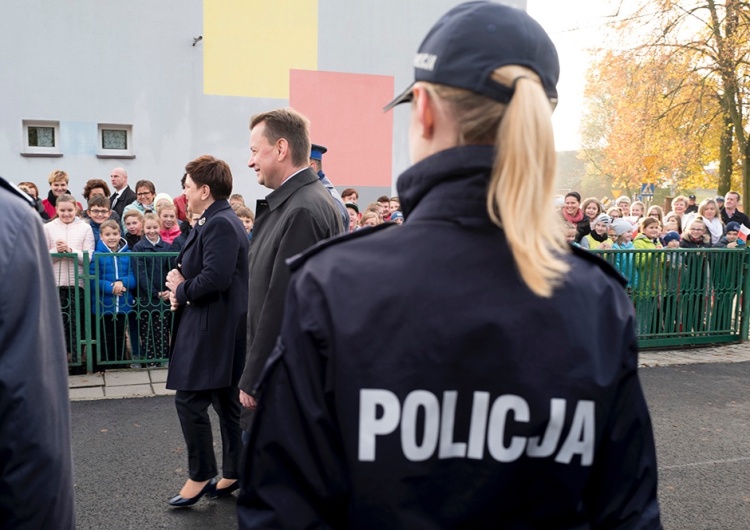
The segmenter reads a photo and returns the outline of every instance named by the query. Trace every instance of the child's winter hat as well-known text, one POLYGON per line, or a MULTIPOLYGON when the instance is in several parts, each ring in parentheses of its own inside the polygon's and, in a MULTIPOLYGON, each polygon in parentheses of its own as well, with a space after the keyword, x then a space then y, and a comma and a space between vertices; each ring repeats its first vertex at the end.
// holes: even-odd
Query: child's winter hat
POLYGON ((740 230, 740 225, 737 221, 732 221, 726 224, 726 232, 734 231, 735 232, 739 232, 740 230))
POLYGON ((608 226, 611 224, 613 220, 609 215, 605 214, 601 214, 595 218, 594 224, 601 223, 602 223, 608 226))
POLYGON ((676 231, 668 231, 663 237, 663 244, 666 246, 670 241, 674 241, 674 240, 678 241, 680 240, 680 236, 678 232, 676 231))
POLYGON ((615 232, 616 236, 620 236, 628 232, 633 232, 633 227, 626 219, 618 218, 613 221, 611 225, 615 232))

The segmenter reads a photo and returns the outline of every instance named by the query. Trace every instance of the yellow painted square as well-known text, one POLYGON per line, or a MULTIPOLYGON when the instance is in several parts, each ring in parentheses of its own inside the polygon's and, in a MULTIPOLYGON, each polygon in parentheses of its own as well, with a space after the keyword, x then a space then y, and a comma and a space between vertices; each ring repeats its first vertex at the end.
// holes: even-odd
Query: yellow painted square
POLYGON ((204 0, 204 30, 203 34, 204 60, 204 94, 287 99, 289 95, 289 73, 290 69, 317 70, 318 42, 318 0, 204 0))

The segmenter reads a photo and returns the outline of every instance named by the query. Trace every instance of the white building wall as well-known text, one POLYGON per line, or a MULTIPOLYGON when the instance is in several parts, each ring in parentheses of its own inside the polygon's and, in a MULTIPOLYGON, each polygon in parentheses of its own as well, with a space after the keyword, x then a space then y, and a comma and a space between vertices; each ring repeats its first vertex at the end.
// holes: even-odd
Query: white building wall
MULTIPOLYGON (((249 117, 255 113, 289 105, 287 100, 203 95, 203 41, 193 46, 193 39, 203 34, 203 0, 2 0, 0 10, 0 174, 14 182, 29 180, 35 182, 44 196, 48 191, 47 176, 52 169, 63 169, 71 176, 70 191, 79 197, 87 179, 101 178, 108 182, 111 169, 120 165, 129 171, 131 188, 138 179, 151 179, 159 190, 176 196, 185 163, 205 152, 228 161, 233 171, 236 192, 245 194, 249 205, 269 192, 255 182, 255 175, 246 167, 249 117), (23 156, 22 120, 59 120, 61 158, 23 156), (134 159, 105 159, 96 157, 98 123, 132 124, 134 159)), ((397 92, 412 80, 411 59, 426 31, 443 12, 460 2, 453 0, 319 0, 319 70, 394 75, 397 92)), ((408 166, 406 113, 396 113, 394 120, 393 151, 393 178, 408 166)), ((248 41, 252 43, 252 27, 262 21, 248 20, 248 41)), ((509 1, 525 8, 525 0, 509 1)), ((237 68, 251 68, 238 63, 237 68)))

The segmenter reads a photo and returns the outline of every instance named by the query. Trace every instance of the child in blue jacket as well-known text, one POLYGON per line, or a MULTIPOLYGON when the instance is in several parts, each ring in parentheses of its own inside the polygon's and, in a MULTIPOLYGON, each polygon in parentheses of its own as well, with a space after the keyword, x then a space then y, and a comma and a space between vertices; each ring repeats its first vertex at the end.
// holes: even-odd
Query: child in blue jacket
POLYGON ((98 266, 98 280, 92 280, 91 299, 92 313, 98 317, 100 330, 99 335, 99 355, 96 361, 123 361, 126 357, 125 328, 128 314, 133 310, 134 300, 131 290, 135 288, 135 278, 131 265, 127 243, 121 236, 119 225, 115 221, 107 220, 100 225, 100 240, 97 244, 91 262, 91 273, 94 274, 98 266))

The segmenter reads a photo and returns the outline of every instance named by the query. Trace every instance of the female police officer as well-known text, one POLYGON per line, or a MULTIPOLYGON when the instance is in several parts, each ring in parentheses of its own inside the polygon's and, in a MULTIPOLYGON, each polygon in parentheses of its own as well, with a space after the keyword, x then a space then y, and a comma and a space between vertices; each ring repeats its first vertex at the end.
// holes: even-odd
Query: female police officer
POLYGON ((558 64, 555 48, 543 29, 524 12, 489 2, 471 2, 452 9, 429 31, 414 61, 416 82, 388 106, 411 100, 410 149, 414 164, 397 181, 406 224, 357 232, 319 246, 293 262, 282 332, 259 389, 259 408, 246 450, 245 483, 239 502, 240 528, 286 527, 417 528, 660 528, 654 444, 649 416, 637 375, 637 351, 632 307, 616 274, 602 261, 567 249, 553 207, 555 162, 550 103, 555 101, 558 64))

